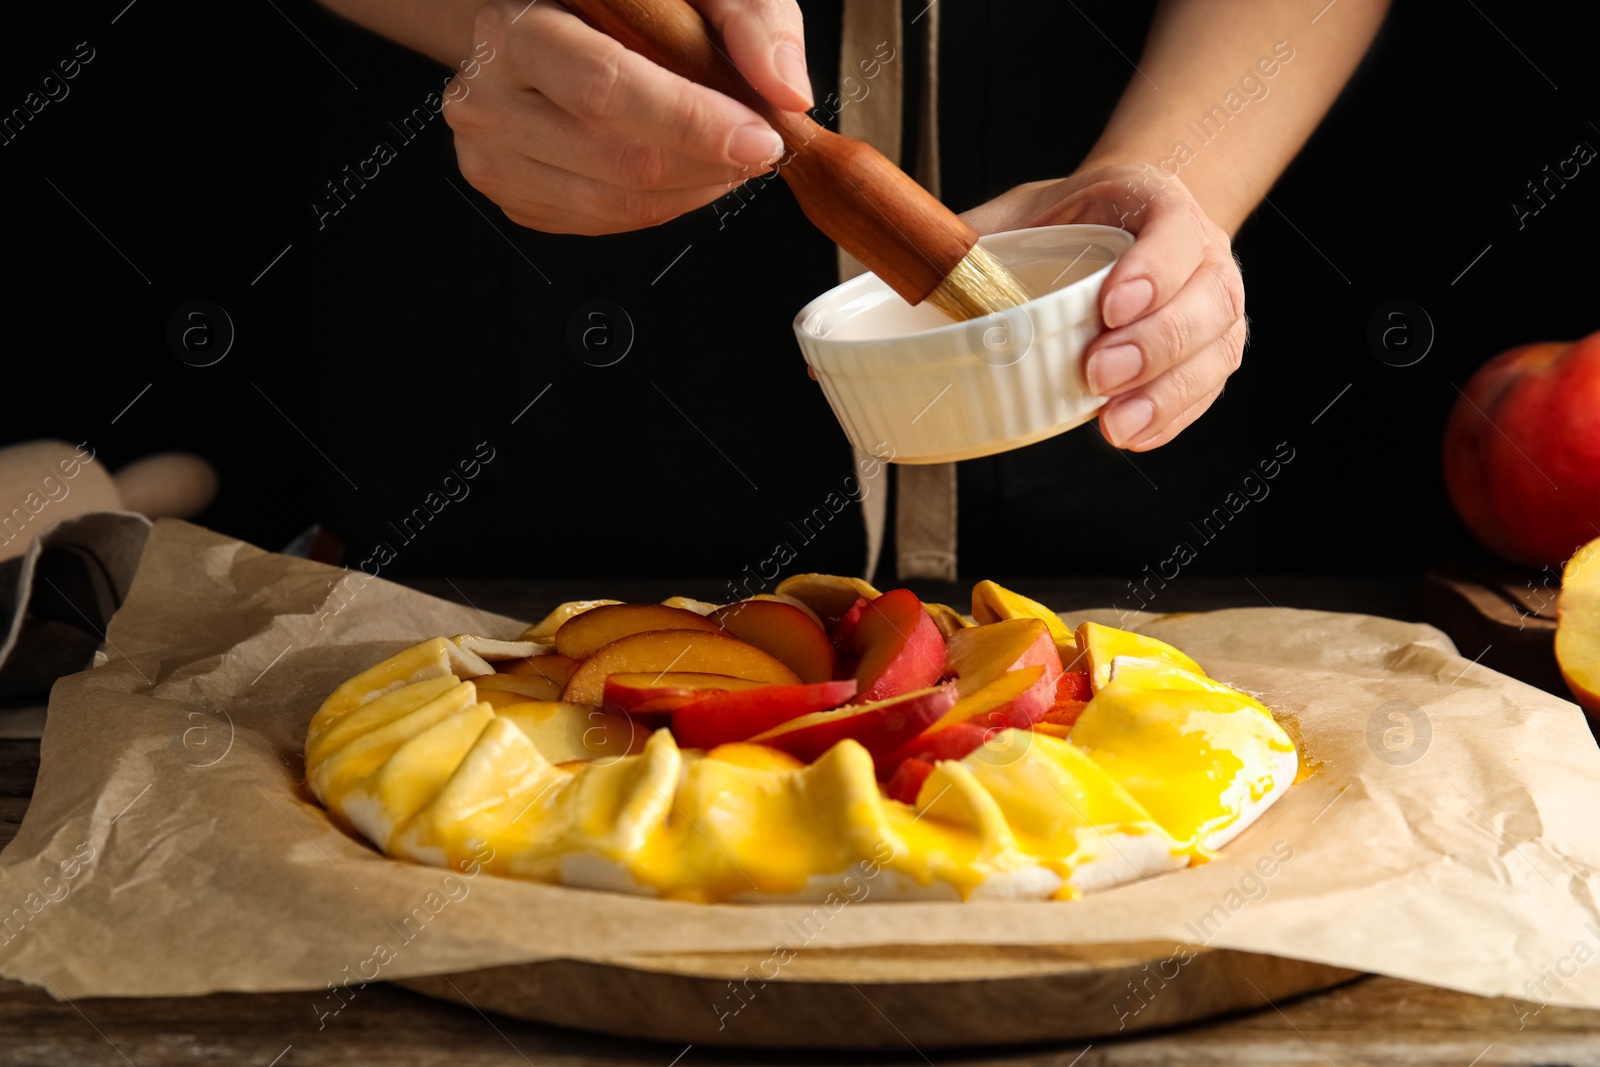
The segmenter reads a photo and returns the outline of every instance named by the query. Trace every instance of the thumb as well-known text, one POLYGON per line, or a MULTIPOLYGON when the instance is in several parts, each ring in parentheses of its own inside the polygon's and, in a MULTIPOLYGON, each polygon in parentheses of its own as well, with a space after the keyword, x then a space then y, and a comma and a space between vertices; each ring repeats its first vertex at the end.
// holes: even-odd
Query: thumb
POLYGON ((813 106, 814 100, 806 64, 802 15, 794 0, 691 0, 721 35, 733 62, 760 94, 775 106, 792 111, 803 111, 813 106))

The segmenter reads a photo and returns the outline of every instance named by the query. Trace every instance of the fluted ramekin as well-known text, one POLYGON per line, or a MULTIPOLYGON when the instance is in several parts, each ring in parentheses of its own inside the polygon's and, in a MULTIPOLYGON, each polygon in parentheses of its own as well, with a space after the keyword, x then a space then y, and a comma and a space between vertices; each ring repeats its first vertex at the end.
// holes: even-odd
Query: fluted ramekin
POLYGON ((1131 234, 1119 228, 1093 225, 1063 225, 991 234, 979 241, 1039 296, 1011 310, 957 324, 929 305, 909 306, 874 274, 865 274, 835 287, 803 308, 794 322, 797 338, 847 436, 856 447, 906 464, 933 463, 981 457, 1043 440, 1090 421, 1106 400, 1090 391, 1083 372, 1083 348, 1104 327, 1098 310, 1101 285, 1114 262, 1134 242, 1131 234))

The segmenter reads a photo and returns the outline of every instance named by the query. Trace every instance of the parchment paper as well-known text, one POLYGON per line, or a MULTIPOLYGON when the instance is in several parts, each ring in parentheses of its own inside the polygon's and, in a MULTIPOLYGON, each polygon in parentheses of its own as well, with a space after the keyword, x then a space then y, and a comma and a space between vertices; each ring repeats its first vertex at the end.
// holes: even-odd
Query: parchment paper
POLYGON ((938 943, 1050 944, 1169 940, 1297 957, 1538 1004, 1600 1007, 1600 833, 1600 756, 1577 707, 1458 657, 1437 630, 1371 617, 1261 608, 1152 619, 1141 628, 1193 654, 1210 673, 1262 695, 1300 737, 1315 771, 1211 863, 1065 903, 879 904, 867 899, 827 914, 820 930, 809 906, 699 906, 460 874, 388 859, 335 829, 299 784, 304 729, 316 706, 341 681, 419 638, 465 631, 513 636, 520 624, 378 581, 332 589, 348 572, 272 553, 169 519, 155 526, 128 600, 109 626, 105 665, 61 680, 52 693, 38 786, 19 835, 0 857, 0 973, 74 997, 326 988, 356 972, 378 980, 556 957, 602 960, 647 952, 746 950, 759 962, 780 942, 795 948, 938 943), (818 930, 803 946, 793 931, 818 930))

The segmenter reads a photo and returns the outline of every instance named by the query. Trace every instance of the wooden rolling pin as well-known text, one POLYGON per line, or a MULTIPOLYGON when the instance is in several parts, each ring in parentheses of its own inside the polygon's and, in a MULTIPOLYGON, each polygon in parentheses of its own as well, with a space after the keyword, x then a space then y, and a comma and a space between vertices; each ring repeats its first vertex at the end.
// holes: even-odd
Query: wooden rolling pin
POLYGON ((23 554, 36 536, 62 520, 95 511, 108 510, 134 511, 150 517, 191 517, 204 509, 216 494, 217 476, 209 462, 188 453, 166 453, 139 459, 113 474, 91 448, 53 440, 38 440, 0 448, 0 562, 23 554))
POLYGON ((699 13, 684 0, 563 0, 564 4, 597 29, 663 67, 738 100, 755 110, 782 138, 787 150, 777 169, 792 188, 804 212, 819 229, 876 274, 911 305, 927 300, 954 319, 964 320, 1011 308, 1032 296, 1000 262, 976 244, 978 234, 883 155, 862 142, 830 132, 802 113, 788 112, 769 104, 734 66, 699 13))

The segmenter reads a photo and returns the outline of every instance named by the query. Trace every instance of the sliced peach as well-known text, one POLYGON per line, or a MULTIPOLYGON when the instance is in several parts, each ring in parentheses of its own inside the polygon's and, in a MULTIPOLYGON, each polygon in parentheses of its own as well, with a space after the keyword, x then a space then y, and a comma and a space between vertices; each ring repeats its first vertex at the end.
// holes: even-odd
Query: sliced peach
POLYGON ((917 597, 908 589, 895 589, 869 602, 861 612, 859 621, 847 636, 847 646, 856 659, 854 675, 859 687, 856 699, 865 702, 880 701, 932 685, 944 675, 946 666, 945 640, 917 597))
POLYGON ((1053 704, 1055 693, 1055 681, 1046 666, 1032 665, 1007 672, 990 684, 962 697, 943 719, 932 725, 935 730, 963 721, 982 717, 995 727, 1024 727, 1039 719, 1053 704))
POLYGON ((921 760, 935 763, 941 760, 961 760, 1006 728, 993 726, 981 721, 966 721, 942 729, 935 734, 920 735, 887 756, 884 761, 885 766, 898 766, 911 760, 921 760))
POLYGON ((1562 674, 1579 705, 1592 715, 1600 718, 1600 538, 1579 550, 1565 566, 1558 606, 1558 624, 1555 640, 1555 655, 1562 674))
MULTIPOLYGON (((751 742, 779 749, 807 762, 813 761, 842 740, 849 739, 861 744, 877 761, 886 753, 893 751, 938 719, 956 702, 955 685, 946 683, 867 704, 851 705, 799 717, 751 738, 751 742)), ((893 768, 879 763, 880 773, 886 776, 893 768)))
POLYGON ((564 602, 556 607, 538 623, 528 627, 519 635, 518 640, 534 641, 544 644, 550 643, 559 627, 575 616, 601 606, 617 604, 621 601, 602 599, 564 602))
POLYGON ((602 706, 609 710, 639 716, 657 717, 664 723, 665 717, 677 708, 720 693, 765 687, 768 683, 718 674, 670 671, 651 673, 615 673, 605 679, 602 706))
POLYGON ((674 596, 666 599, 661 602, 663 606, 671 607, 690 611, 702 615, 709 615, 722 605, 681 596, 674 596))
POLYGON ((1063 665, 1069 665, 1077 658, 1079 650, 1076 635, 1057 614, 1044 605, 986 579, 975 585, 972 594, 972 616, 980 624, 1012 619, 1034 618, 1046 623, 1063 665))
POLYGON ((779 583, 774 592, 778 595, 791 597, 804 603, 814 611, 824 624, 830 625, 849 610, 857 598, 876 599, 881 593, 869 583, 858 578, 812 573, 805 573, 792 576, 779 583))
MULTIPOLYGON (((496 673, 471 679, 481 694, 500 692, 515 694, 525 701, 552 701, 559 700, 563 687, 551 679, 536 675, 500 674, 496 673)), ((479 698, 489 700, 486 694, 479 698)))
POLYGON ((670 728, 679 747, 709 749, 722 744, 743 741, 800 716, 840 707, 856 693, 856 681, 847 679, 797 686, 765 686, 753 689, 712 694, 672 710, 670 728))
POLYGON ((664 672, 673 670, 728 675, 774 685, 801 685, 799 677, 778 659, 725 633, 695 629, 668 629, 633 633, 599 648, 575 671, 561 698, 566 702, 600 705, 607 676, 618 673, 664 672))
POLYGON ((919 758, 932 762, 942 759, 961 759, 980 746, 992 735, 1007 728, 1026 728, 1043 717, 1050 707, 1054 694, 1054 681, 1044 666, 1035 665, 1007 673, 995 681, 960 700, 922 733, 888 756, 885 763, 892 768, 904 759, 919 758))
POLYGON ((1057 700, 1045 713, 1040 721, 1069 729, 1078 719, 1088 705, 1088 701, 1071 699, 1063 700, 1057 700))
POLYGON ((1056 702, 1067 701, 1087 701, 1093 696, 1088 671, 1067 670, 1062 673, 1057 684, 1056 702))
POLYGON ((756 600, 771 600, 789 604, 805 612, 819 628, 826 630, 826 625, 820 617, 805 603, 791 596, 777 594, 761 593, 749 598, 756 600))
POLYGON ((920 759, 910 758, 902 761, 884 786, 884 793, 890 799, 914 806, 922 786, 934 769, 933 763, 920 759))
POLYGON ((924 607, 939 629, 942 635, 948 639, 951 635, 960 630, 975 624, 946 604, 925 602, 924 607))
POLYGON ((737 602, 719 609, 708 617, 734 636, 772 655, 787 665, 806 683, 826 682, 834 678, 837 664, 834 649, 826 633, 805 610, 781 601, 752 599, 737 602))
POLYGON ((507 690, 480 689, 478 693, 478 698, 481 702, 486 703, 496 710, 509 706, 537 699, 521 693, 507 690))
POLYGON ((632 634, 658 630, 695 630, 716 631, 718 625, 693 611, 656 604, 617 604, 598 607, 573 617, 556 630, 555 641, 557 652, 564 656, 581 659, 591 655, 599 648, 632 634))
POLYGON ((548 678, 559 686, 564 686, 577 666, 577 661, 569 657, 558 655, 539 655, 496 664, 497 671, 504 674, 548 678))
POLYGON ((951 636, 946 644, 950 671, 956 676, 963 697, 971 695, 993 683, 1008 672, 1031 666, 1045 667, 1052 688, 1062 672, 1060 658, 1046 624, 1041 620, 1028 618, 1007 620, 966 628, 951 636))
POLYGON ((832 622, 828 629, 829 638, 835 649, 842 667, 846 672, 854 672, 859 651, 856 640, 856 630, 871 601, 865 597, 858 597, 842 616, 832 622))

